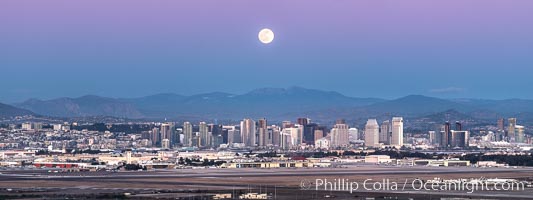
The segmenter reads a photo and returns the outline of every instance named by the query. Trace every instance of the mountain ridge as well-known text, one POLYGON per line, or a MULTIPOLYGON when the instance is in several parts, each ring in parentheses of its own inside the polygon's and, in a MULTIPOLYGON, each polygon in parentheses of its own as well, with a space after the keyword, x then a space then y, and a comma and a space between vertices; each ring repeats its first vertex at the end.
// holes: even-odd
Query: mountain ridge
POLYGON ((267 117, 277 119, 284 119, 300 116, 308 116, 318 119, 354 118, 358 117, 365 118, 398 115, 409 117, 418 117, 451 110, 455 110, 482 119, 492 119, 497 116, 502 117, 521 114, 527 117, 533 113, 533 100, 520 99, 498 100, 470 99, 444 99, 420 95, 408 95, 400 98, 389 100, 374 98, 364 98, 350 97, 334 91, 327 91, 297 87, 287 88, 260 88, 241 94, 234 94, 222 92, 212 92, 186 96, 173 93, 163 93, 133 98, 113 98, 94 95, 86 95, 75 98, 64 97, 48 100, 30 99, 13 105, 42 115, 60 117, 107 116, 142 119, 179 118, 188 117, 210 119, 239 119, 245 117, 267 117))
POLYGON ((34 113, 28 110, 23 109, 19 108, 9 105, 1 103, 0 104, 0 118, 8 118, 18 116, 29 115, 33 115, 34 113))

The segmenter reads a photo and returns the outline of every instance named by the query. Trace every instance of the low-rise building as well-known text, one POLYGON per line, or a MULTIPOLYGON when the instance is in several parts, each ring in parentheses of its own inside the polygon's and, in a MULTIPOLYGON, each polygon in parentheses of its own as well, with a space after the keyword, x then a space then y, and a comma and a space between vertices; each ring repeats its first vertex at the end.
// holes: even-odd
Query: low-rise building
POLYGON ((282 162, 241 162, 225 163, 220 167, 225 168, 301 168, 314 167, 312 163, 308 162, 301 162, 289 161, 285 162, 281 161, 282 162))
POLYGON ((366 164, 367 163, 373 163, 377 164, 386 163, 392 163, 393 160, 387 155, 368 155, 370 156, 365 156, 364 160, 366 164))

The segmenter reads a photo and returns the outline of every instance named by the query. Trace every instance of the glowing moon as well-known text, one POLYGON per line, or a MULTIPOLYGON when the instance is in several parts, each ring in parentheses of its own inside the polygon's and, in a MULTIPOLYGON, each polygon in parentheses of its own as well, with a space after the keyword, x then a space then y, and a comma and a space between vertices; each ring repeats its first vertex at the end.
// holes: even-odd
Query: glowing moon
POLYGON ((274 34, 273 31, 267 28, 264 28, 259 32, 258 37, 260 41, 261 42, 265 44, 271 43, 272 42, 274 38, 274 34))

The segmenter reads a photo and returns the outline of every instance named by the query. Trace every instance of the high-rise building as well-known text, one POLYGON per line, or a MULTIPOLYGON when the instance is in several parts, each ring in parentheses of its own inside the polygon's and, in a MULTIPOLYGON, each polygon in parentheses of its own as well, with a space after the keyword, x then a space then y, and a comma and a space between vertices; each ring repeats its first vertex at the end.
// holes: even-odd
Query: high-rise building
MULTIPOLYGON (((171 129, 171 125, 168 123, 163 123, 161 126, 161 131, 160 133, 161 137, 161 141, 165 140, 166 139, 170 143, 171 139, 171 134, 172 136, 171 129)), ((163 143, 161 143, 161 147, 163 147, 163 143)), ((170 145, 169 143, 169 147, 166 148, 170 148, 170 145)))
POLYGON ((256 139, 258 146, 262 147, 267 146, 268 142, 267 140, 268 136, 267 121, 265 118, 261 118, 263 119, 259 119, 257 125, 257 137, 256 139))
POLYGON ((256 131, 256 122, 251 119, 245 119, 241 121, 240 130, 242 143, 246 144, 244 145, 247 146, 255 146, 256 144, 256 139, 255 135, 256 131))
POLYGON ((268 129, 269 135, 271 138, 271 144, 274 146, 280 146, 280 140, 281 135, 280 131, 280 127, 275 125, 271 125, 268 129))
POLYGON ((496 131, 495 136, 495 140, 493 141, 503 141, 505 138, 505 130, 503 129, 499 129, 501 130, 496 131))
POLYGON ((184 122, 183 127, 183 133, 184 137, 183 141, 183 145, 188 147, 192 147, 193 145, 193 127, 191 123, 189 122, 184 122))
POLYGON ((274 132, 271 127, 267 127, 265 137, 265 146, 272 146, 273 144, 274 136, 274 132))
POLYGON ((403 118, 401 117, 394 117, 392 120, 392 124, 391 145, 399 147, 403 146, 403 118))
POLYGON ((210 133, 208 137, 209 137, 209 144, 208 142, 207 146, 215 147, 218 147, 222 142, 224 139, 223 134, 223 130, 222 125, 214 124, 208 124, 208 132, 210 133))
POLYGON ((216 135, 212 135, 211 144, 211 146, 217 148, 215 147, 220 147, 221 144, 223 144, 223 136, 220 134, 216 135))
POLYGON ((461 123, 458 121, 456 121, 455 126, 455 131, 462 131, 463 128, 461 123))
POLYGON ((225 143, 230 144, 228 145, 233 145, 231 144, 236 143, 235 140, 235 126, 224 126, 222 127, 225 133, 227 138, 225 143))
POLYGON ((505 130, 505 127, 504 120, 505 119, 502 118, 498 119, 497 124, 498 130, 505 130))
POLYGON ((438 133, 438 135, 439 147, 444 148, 446 148, 448 146, 448 142, 446 141, 448 141, 447 137, 448 138, 446 131, 445 133, 445 129, 444 126, 445 128, 444 124, 441 129, 438 133))
POLYGON ((289 130, 293 128, 283 128, 280 134, 280 148, 284 150, 288 150, 292 145, 291 130, 289 130))
POLYGON ((317 125, 316 130, 321 130, 323 135, 322 136, 322 137, 326 137, 329 133, 329 130, 327 130, 326 126, 318 126, 317 125))
POLYGON ((303 142, 310 145, 313 145, 315 140, 315 134, 314 136, 315 131, 318 127, 318 125, 314 123, 311 123, 307 124, 302 126, 304 126, 303 135, 303 142))
POLYGON ((221 128, 222 144, 228 144, 228 129, 224 128, 224 126, 221 127, 221 128))
POLYGON ((193 132, 193 136, 191 142, 192 140, 192 147, 199 147, 200 139, 198 132, 194 131, 196 132, 193 132))
POLYGON ((150 135, 150 139, 152 143, 153 146, 157 146, 160 145, 161 141, 160 131, 159 128, 155 127, 151 130, 150 135))
POLYGON ((331 146, 334 147, 345 147, 349 145, 349 126, 346 124, 335 124, 333 128, 331 130, 331 146))
POLYGON ((379 143, 382 143, 388 145, 390 144, 391 129, 391 125, 390 121, 386 120, 381 125, 379 136, 379 143))
POLYGON ((316 140, 323 138, 324 136, 323 130, 318 129, 314 131, 314 141, 318 141, 316 140))
POLYGON ((240 129, 234 129, 233 134, 233 139, 234 137, 233 143, 238 143, 242 144, 243 143, 241 134, 240 129))
POLYGON ((511 142, 515 142, 516 137, 515 132, 516 127, 517 123, 517 119, 515 118, 509 118, 508 121, 508 131, 507 136, 509 141, 511 142))
POLYGON ((379 126, 376 119, 369 119, 366 124, 365 127, 365 145, 368 147, 378 147, 379 145, 379 126))
POLYGON ((182 144, 183 134, 183 128, 178 128, 174 127, 173 132, 171 137, 172 139, 171 144, 173 145, 178 144, 182 144))
POLYGON ((286 138, 290 140, 289 141, 281 141, 282 143, 284 142, 288 142, 289 146, 291 147, 295 147, 301 145, 303 140, 303 129, 302 125, 297 124, 293 127, 287 128, 284 128, 282 131, 282 136, 285 135, 290 137, 286 138))
POLYGON ((349 127, 348 133, 349 131, 349 141, 352 142, 356 142, 354 141, 359 140, 359 136, 358 129, 354 127, 350 128, 349 127))
POLYGON ((440 136, 439 138, 435 131, 430 131, 428 132, 429 136, 429 140, 430 144, 435 145, 441 143, 439 142, 440 136))
MULTIPOLYGON (((168 122, 168 123, 170 126, 170 135, 171 133, 170 140, 170 146, 172 147, 176 144, 172 141, 175 141, 176 133, 177 132, 176 123, 174 122, 168 122)), ((178 140, 179 142, 179 139, 178 140)))
POLYGON ((453 147, 459 147, 463 148, 468 147, 469 143, 469 132, 467 131, 459 131, 451 130, 451 135, 450 142, 451 140, 450 146, 453 147))
POLYGON ((525 137, 524 131, 525 127, 520 125, 516 125, 515 128, 515 142, 518 143, 524 143, 526 142, 525 137))
POLYGON ((211 141, 210 140, 210 135, 207 123, 205 122, 200 122, 199 125, 199 137, 198 146, 201 147, 205 147, 209 146, 211 141))
POLYGON ((234 137, 235 133, 235 129, 234 128, 232 129, 225 129, 227 132, 227 138, 228 136, 227 143, 229 145, 233 145, 231 144, 235 143, 235 139, 234 141, 235 135, 234 137))
POLYGON ((452 135, 451 134, 451 126, 450 122, 446 121, 444 125, 444 134, 442 138, 442 143, 444 143, 440 146, 446 148, 451 146, 452 141, 451 140, 452 135))
POLYGON ((297 145, 301 145, 304 142, 303 137, 304 126, 299 124, 297 124, 295 125, 296 131, 291 132, 292 135, 290 136, 295 140, 295 144, 297 145))

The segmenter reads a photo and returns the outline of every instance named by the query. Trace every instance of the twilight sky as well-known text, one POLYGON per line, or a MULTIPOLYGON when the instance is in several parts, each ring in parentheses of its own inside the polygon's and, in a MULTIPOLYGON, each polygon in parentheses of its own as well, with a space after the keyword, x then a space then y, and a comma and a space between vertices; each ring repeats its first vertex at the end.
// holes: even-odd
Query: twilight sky
POLYGON ((533 0, 463 0, 441 1, 413 0, 374 0, 360 1, 346 0, 324 1, 300 0, 272 0, 266 1, 244 0, 196 0, 192 1, 158 0, 147 1, 133 0, 46 0, 1 0, 0 8, 0 102, 17 102, 32 97, 47 99, 65 96, 74 97, 90 94, 115 97, 133 97, 165 92, 192 94, 215 91, 243 93, 256 88, 301 86, 309 88, 338 91, 349 96, 392 98, 413 94, 450 98, 462 97, 499 99, 512 98, 533 98, 533 0), (257 40, 258 31, 266 26, 275 32, 275 40, 266 46, 257 40))

